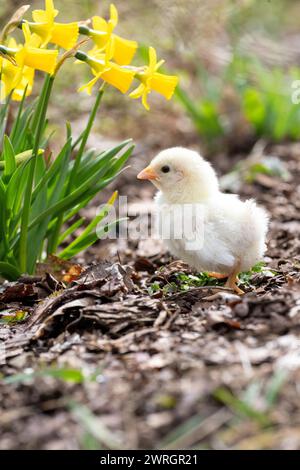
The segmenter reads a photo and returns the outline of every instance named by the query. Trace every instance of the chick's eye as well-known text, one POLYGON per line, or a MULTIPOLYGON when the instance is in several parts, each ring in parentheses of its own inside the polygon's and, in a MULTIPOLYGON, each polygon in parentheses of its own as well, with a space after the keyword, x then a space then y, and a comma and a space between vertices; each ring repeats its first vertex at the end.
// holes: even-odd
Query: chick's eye
POLYGON ((170 167, 168 165, 164 165, 161 169, 162 172, 164 173, 168 173, 170 171, 170 167))

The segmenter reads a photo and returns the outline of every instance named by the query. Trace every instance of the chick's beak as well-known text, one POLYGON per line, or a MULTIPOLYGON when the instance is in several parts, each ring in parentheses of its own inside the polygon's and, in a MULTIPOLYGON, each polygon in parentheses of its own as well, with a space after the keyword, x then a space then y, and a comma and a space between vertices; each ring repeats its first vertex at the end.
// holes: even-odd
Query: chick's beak
POLYGON ((148 166, 148 167, 142 170, 137 176, 138 179, 145 180, 157 180, 158 178, 158 176, 151 166, 148 166))

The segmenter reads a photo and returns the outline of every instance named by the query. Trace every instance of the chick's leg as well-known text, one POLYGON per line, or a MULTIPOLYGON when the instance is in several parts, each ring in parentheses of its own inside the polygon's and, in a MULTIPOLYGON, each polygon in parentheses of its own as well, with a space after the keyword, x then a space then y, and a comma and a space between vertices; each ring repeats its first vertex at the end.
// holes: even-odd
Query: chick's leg
POLYGON ((224 279, 228 278, 229 275, 227 274, 223 274, 216 272, 209 272, 206 274, 210 277, 212 277, 216 279, 224 279))
POLYGON ((229 274, 228 279, 225 285, 225 287, 227 287, 234 290, 238 295, 243 295, 244 293, 244 291, 237 286, 238 278, 237 276, 240 271, 240 262, 236 263, 231 273, 229 274))

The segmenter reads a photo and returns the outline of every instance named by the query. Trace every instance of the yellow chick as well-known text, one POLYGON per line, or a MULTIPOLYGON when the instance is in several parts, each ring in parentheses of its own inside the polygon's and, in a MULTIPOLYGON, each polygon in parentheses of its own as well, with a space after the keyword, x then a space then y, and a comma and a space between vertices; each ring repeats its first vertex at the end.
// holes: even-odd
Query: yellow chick
POLYGON ((266 211, 258 206, 254 200, 241 201, 238 195, 225 194, 220 191, 217 176, 210 163, 204 160, 197 152, 179 147, 174 147, 160 152, 152 161, 149 166, 140 172, 137 177, 142 180, 150 180, 159 190, 155 199, 163 223, 168 224, 182 222, 187 223, 187 219, 179 214, 178 209, 184 208, 184 214, 191 214, 188 225, 192 227, 187 230, 181 230, 182 236, 178 237, 178 229, 174 237, 174 227, 169 230, 170 238, 164 240, 169 251, 174 255, 199 271, 206 271, 216 278, 228 278, 226 286, 232 289, 239 294, 244 293, 237 285, 239 272, 247 271, 262 259, 265 249, 265 242, 268 226, 268 217, 266 211), (172 213, 172 217, 167 216, 172 213))

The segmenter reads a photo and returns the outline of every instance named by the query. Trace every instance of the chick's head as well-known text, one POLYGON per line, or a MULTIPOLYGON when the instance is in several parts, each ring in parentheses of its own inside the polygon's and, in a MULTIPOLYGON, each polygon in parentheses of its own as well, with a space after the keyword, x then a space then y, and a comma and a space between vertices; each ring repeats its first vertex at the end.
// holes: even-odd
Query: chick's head
POLYGON ((150 180, 164 195, 168 201, 174 203, 197 202, 212 196, 216 192, 218 192, 218 181, 215 173, 210 164, 206 161, 195 151, 180 147, 174 147, 162 151, 151 161, 150 165, 138 174, 138 179, 150 180))

